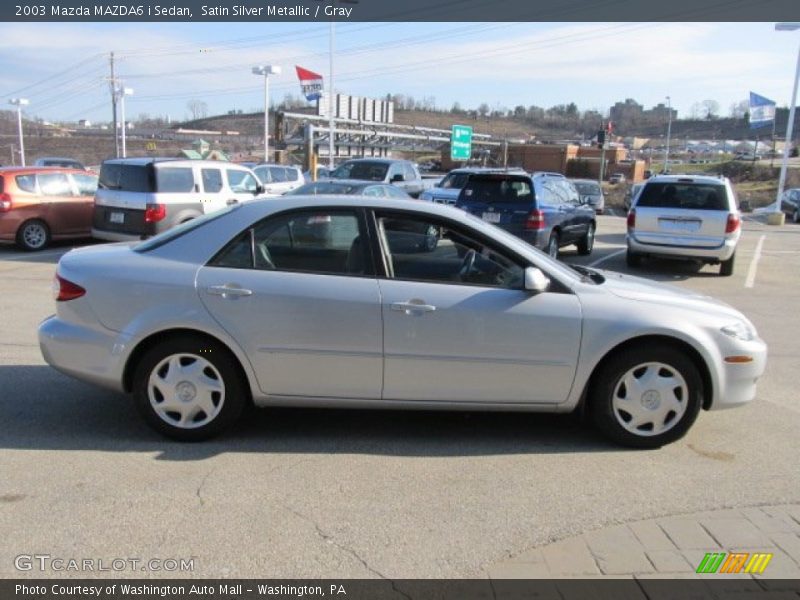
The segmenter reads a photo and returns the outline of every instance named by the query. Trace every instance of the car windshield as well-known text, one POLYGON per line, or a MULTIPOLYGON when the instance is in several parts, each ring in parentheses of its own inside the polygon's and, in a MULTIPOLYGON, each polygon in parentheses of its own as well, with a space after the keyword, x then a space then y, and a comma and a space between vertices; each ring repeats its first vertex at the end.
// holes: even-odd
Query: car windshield
POLYGON ((356 179, 374 181, 384 181, 389 167, 388 163, 368 161, 354 161, 352 162, 346 162, 331 172, 329 176, 336 179, 356 179))
POLYGON ((362 194, 364 185, 340 182, 314 182, 301 186, 285 195, 311 195, 332 194, 336 195, 345 194, 362 194))
POLYGON ((578 191, 582 195, 600 195, 601 191, 600 187, 597 183, 581 182, 573 182, 578 191))
POLYGON ((641 207, 651 207, 723 211, 728 209, 726 189, 723 184, 711 184, 677 181, 679 182, 652 182, 647 184, 640 194, 636 206, 641 207))
POLYGON ((183 223, 136 245, 132 250, 138 253, 146 253, 162 246, 182 236, 191 231, 205 226, 236 209, 240 207, 238 203, 229 206, 190 220, 183 223))

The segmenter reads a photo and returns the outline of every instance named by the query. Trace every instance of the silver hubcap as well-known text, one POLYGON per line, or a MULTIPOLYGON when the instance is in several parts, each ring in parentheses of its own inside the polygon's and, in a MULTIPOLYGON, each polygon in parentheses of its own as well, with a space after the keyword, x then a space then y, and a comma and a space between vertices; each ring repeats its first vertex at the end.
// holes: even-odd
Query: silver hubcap
POLYGON ((147 390, 150 403, 156 414, 164 421, 170 425, 184 429, 198 428, 211 422, 219 415, 225 401, 225 388, 223 380, 219 372, 213 364, 201 357, 191 354, 174 354, 161 361, 153 370, 149 378, 147 390))
POLYGON ((614 390, 612 404, 615 417, 622 427, 635 435, 649 437, 665 433, 680 422, 687 409, 689 396, 688 386, 682 375, 672 366, 658 362, 647 362, 632 368, 621 377, 614 390))
POLYGON ((46 241, 46 232, 43 226, 37 223, 33 223, 26 226, 22 234, 23 240, 25 241, 26 245, 32 248, 38 248, 44 245, 46 241))

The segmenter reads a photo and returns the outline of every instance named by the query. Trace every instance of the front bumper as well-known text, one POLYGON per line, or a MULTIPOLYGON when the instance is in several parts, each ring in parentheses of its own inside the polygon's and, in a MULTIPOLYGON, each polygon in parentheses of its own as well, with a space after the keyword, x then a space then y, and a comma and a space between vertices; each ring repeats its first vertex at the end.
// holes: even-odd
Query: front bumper
POLYGON ((767 345, 763 340, 757 338, 749 341, 731 340, 721 346, 721 359, 719 388, 714 395, 710 410, 729 408, 739 406, 752 400, 756 397, 757 382, 764 372, 766 367, 767 353, 767 345), (728 362, 734 357, 750 357, 750 362, 728 362))
POLYGON ((126 347, 126 341, 116 332, 100 330, 66 322, 53 315, 44 320, 39 326, 38 333, 40 348, 45 361, 54 368, 77 379, 118 391, 123 391, 122 377, 124 366, 122 352, 126 347))

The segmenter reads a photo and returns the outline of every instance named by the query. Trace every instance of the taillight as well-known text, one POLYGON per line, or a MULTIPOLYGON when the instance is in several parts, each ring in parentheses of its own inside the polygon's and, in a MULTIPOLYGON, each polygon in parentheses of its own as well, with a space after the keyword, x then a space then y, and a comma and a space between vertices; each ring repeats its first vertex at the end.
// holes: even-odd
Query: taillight
POLYGON ((145 223, 152 223, 157 222, 163 220, 166 216, 166 205, 162 204, 147 204, 145 212, 145 223))
POLYGON ((728 216, 726 225, 725 234, 732 233, 738 230, 740 226, 740 219, 738 215, 734 213, 730 213, 728 216))
POLYGON ((8 212, 12 207, 12 200, 10 194, 6 193, 2 193, 0 196, 0 212, 8 212))
POLYGON ((80 286, 63 278, 60 275, 56 274, 53 281, 53 287, 52 285, 54 299, 57 301, 69 301, 83 296, 86 292, 86 290, 80 286))
POLYGON ((543 211, 536 209, 529 213, 528 217, 525 224, 525 230, 541 230, 545 228, 545 220, 543 211))
POLYGON ((631 229, 635 228, 636 219, 635 210, 636 209, 632 209, 628 212, 627 217, 627 229, 631 229))

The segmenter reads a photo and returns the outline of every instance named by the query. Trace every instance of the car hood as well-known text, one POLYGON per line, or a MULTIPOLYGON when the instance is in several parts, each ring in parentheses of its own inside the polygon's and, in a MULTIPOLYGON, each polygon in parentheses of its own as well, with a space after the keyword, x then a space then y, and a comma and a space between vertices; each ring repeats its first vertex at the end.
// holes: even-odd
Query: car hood
POLYGON ((691 291, 674 285, 658 283, 639 277, 626 275, 611 271, 599 271, 606 278, 602 287, 608 292, 620 298, 649 303, 666 305, 672 307, 680 306, 685 308, 703 311, 713 309, 715 315, 725 313, 732 317, 742 318, 744 316, 738 310, 725 303, 710 296, 691 291))

